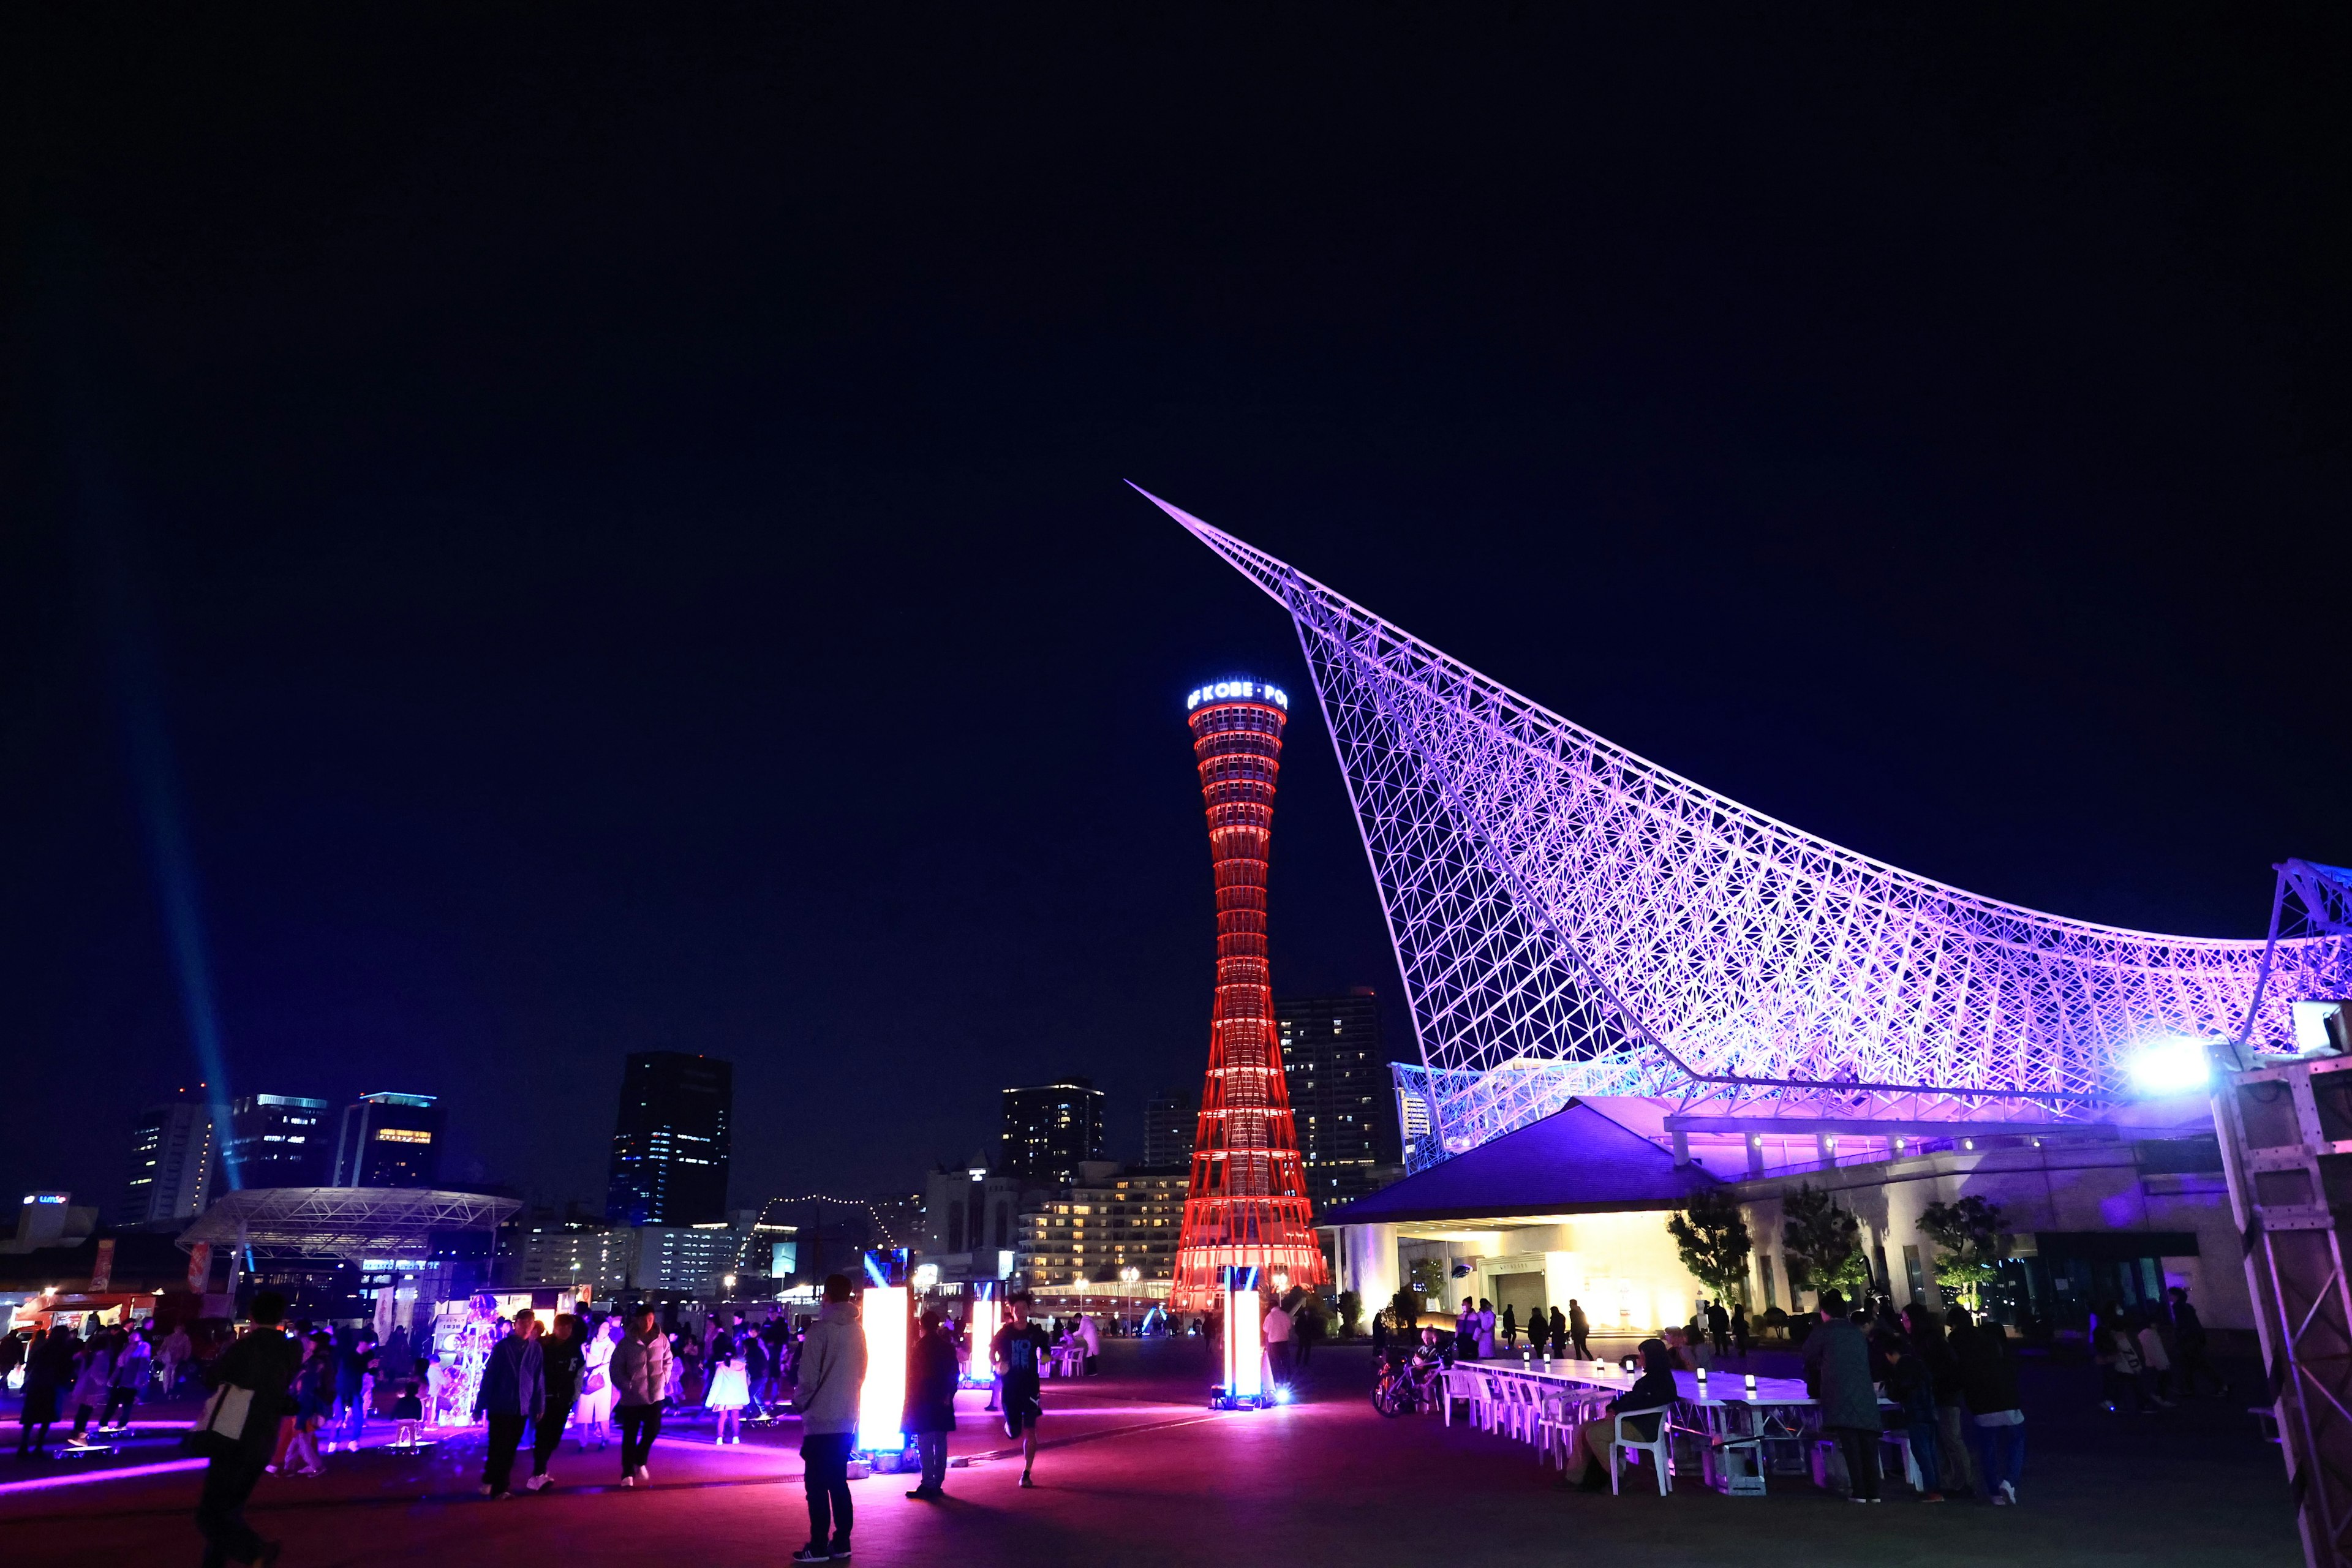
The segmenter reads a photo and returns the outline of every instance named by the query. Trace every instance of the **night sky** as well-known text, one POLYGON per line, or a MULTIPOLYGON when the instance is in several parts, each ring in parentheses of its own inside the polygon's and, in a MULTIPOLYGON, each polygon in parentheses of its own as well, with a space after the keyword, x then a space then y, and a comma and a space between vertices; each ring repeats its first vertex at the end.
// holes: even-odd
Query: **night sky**
MULTIPOLYGON (((176 817, 234 1092, 436 1092, 453 1110, 454 1176, 599 1203, 623 1053, 688 1048, 737 1062, 736 1199, 896 1188, 992 1142, 1000 1087, 1082 1070, 1110 1090, 1114 1153, 1137 1154, 1145 1091, 1200 1081, 1213 952, 1209 869, 1182 693, 1239 668, 1308 690, 1288 620, 1122 484, 1129 478, 1268 550, 1506 683, 1680 773, 1853 848, 2002 900, 2149 930, 2259 936, 2280 857, 2350 861, 2347 55, 2345 14, 1983 6, 1906 20, 1876 7, 1627 8, 1571 22, 1547 6, 1344 6, 1323 12, 787 5, 104 10, 51 4, 10 11, 0 546, 0 1181, 114 1200, 138 1105, 197 1076, 151 813, 176 817)), ((1328 739, 1309 705, 1292 727, 1276 819, 1272 948, 1278 992, 1376 985, 1409 1056, 1393 962, 1328 739)))

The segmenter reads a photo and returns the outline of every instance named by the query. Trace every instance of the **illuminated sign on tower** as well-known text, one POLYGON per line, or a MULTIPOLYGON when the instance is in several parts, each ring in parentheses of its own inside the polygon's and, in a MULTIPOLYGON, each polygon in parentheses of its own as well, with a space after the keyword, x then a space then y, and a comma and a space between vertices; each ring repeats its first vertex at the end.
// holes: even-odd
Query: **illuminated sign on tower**
POLYGON ((1190 693, 1188 710, 1206 809, 1216 889, 1218 958, 1210 1048, 1171 1302, 1173 1311, 1209 1311, 1217 1302, 1226 1268, 1286 1272, 1292 1282, 1313 1289, 1325 1282, 1327 1271, 1312 1225, 1278 1045, 1267 958, 1267 879, 1272 812, 1288 698, 1275 687, 1236 676, 1190 693))

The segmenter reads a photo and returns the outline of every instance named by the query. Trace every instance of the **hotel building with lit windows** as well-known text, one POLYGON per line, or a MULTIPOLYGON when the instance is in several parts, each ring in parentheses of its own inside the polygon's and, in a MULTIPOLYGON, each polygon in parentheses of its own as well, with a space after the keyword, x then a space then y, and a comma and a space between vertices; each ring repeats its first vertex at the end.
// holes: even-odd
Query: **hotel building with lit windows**
POLYGON ((1277 998, 1275 1007, 1280 1049, 1307 1194, 1318 1215, 1332 1205, 1369 1194, 1404 1174, 1394 1095, 1382 1047, 1378 1001, 1370 988, 1358 987, 1344 995, 1277 998))
POLYGON ((1101 1161, 1104 1154, 1104 1094, 1085 1077, 1066 1077, 1040 1086, 1004 1089, 1002 1149, 995 1169, 1007 1175, 1067 1185, 1077 1179, 1082 1163, 1101 1161))
POLYGON ((240 1188, 269 1188, 326 1185, 331 1171, 332 1140, 326 1124, 331 1103, 323 1100, 259 1092, 231 1100, 231 1131, 226 1158, 232 1185, 240 1188))
POLYGON ((1187 1167, 1127 1169, 1112 1162, 1085 1162, 1076 1181, 1035 1201, 1021 1215, 1012 1279, 1015 1285, 1046 1296, 1110 1296, 1166 1300, 1173 1277, 1190 1176, 1187 1167))
POLYGON ((341 1187, 397 1187, 431 1188, 437 1184, 446 1113, 431 1096, 381 1091, 363 1094, 344 1110, 341 1118, 331 1185, 341 1187))
POLYGON ((613 1147, 605 1218, 616 1225, 692 1226, 724 1222, 731 1157, 731 1062, 692 1053, 657 1051, 631 1054, 626 1059, 613 1147))

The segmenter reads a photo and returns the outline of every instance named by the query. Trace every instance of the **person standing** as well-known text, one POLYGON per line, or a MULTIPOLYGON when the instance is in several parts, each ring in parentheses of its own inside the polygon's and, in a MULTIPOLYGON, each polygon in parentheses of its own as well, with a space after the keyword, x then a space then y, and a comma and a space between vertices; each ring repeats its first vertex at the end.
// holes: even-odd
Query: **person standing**
POLYGON ((1732 1339, 1738 1352, 1744 1362, 1751 1345, 1751 1330, 1746 1314, 1744 1303, 1734 1305, 1730 1315, 1729 1327, 1732 1339))
POLYGON ((1501 1315, 1501 1336, 1506 1353, 1516 1349, 1518 1331, 1515 1304, 1507 1302, 1501 1315))
POLYGON ((1933 1375, 1908 1336, 1880 1330, 1874 1332, 1870 1342, 1887 1396, 1900 1407, 1912 1462, 1918 1473, 1921 1501, 1944 1501, 1939 1422, 1933 1375))
POLYGON ((100 1427, 128 1429, 130 1411, 152 1373, 152 1348, 143 1335, 131 1332, 122 1345, 114 1363, 105 1408, 100 1419, 100 1427))
POLYGON ((714 1414, 714 1446, 740 1445, 741 1411, 750 1402, 750 1389, 745 1369, 739 1356, 736 1336, 724 1331, 712 1341, 709 1352, 709 1385, 705 1404, 714 1414))
POLYGON ((1903 1311, 1912 1345, 1930 1375, 1937 1407, 1940 1480, 1947 1495, 1968 1495, 1975 1490, 1973 1449, 1966 1436, 1960 1370, 1937 1312, 1916 1301, 1903 1311))
POLYGON ((1567 1326, 1568 1336, 1572 1345, 1574 1359, 1591 1360, 1588 1341, 1590 1330, 1589 1319, 1578 1300, 1572 1298, 1570 1301, 1567 1326))
POLYGON ((1091 1377, 1099 1375, 1099 1357, 1101 1350, 1101 1337, 1099 1326, 1092 1315, 1080 1314, 1076 1321, 1076 1331, 1082 1346, 1085 1375, 1091 1377))
POLYGON ((991 1346, 991 1359, 1001 1388, 1003 1425, 1008 1437, 1024 1442, 1024 1467, 1019 1484, 1024 1489, 1034 1487, 1033 1473, 1037 1446, 1037 1426, 1042 1415, 1041 1363, 1052 1342, 1044 1329, 1029 1321, 1031 1296, 1025 1291, 1015 1291, 1006 1302, 1010 1321, 999 1329, 991 1346))
POLYGON ((576 1411, 581 1432, 578 1439, 581 1452, 586 1452, 588 1435, 594 1434, 600 1452, 609 1446, 616 1393, 609 1369, 616 1347, 625 1333, 625 1326, 619 1314, 611 1314, 589 1333, 584 1349, 583 1374, 576 1411))
POLYGON ((1370 1323, 1371 1346, 1376 1363, 1383 1357, 1389 1340, 1389 1332, 1383 1311, 1375 1311, 1370 1323))
POLYGON ((1262 1322, 1262 1337, 1272 1384, 1286 1388, 1292 1380, 1291 1357, 1291 1341, 1294 1325, 1290 1314, 1277 1299, 1265 1314, 1262 1322))
POLYGON ((1311 1363, 1313 1352, 1325 1331, 1325 1319, 1319 1306, 1312 1298, 1302 1298, 1301 1305, 1294 1310, 1294 1364, 1302 1371, 1311 1363))
POLYGON ((1490 1300, 1481 1298, 1478 1303, 1476 1330, 1480 1360, 1493 1360, 1496 1354, 1496 1316, 1490 1300))
POLYGON ((324 1473, 316 1434, 333 1413, 336 1361, 331 1335, 323 1330, 312 1332, 302 1341, 304 1358, 293 1382, 294 1412, 291 1436, 281 1463, 294 1473, 314 1478, 324 1473))
MULTIPOLYGON (((341 1441, 350 1452, 358 1452, 363 1436, 367 1405, 373 1381, 379 1373, 378 1347, 373 1327, 364 1327, 349 1342, 338 1347, 335 1373, 335 1396, 341 1414, 341 1441)), ((327 1447, 332 1452, 336 1445, 331 1439, 327 1447)))
POLYGON ((810 1531, 809 1543, 793 1556, 795 1563, 848 1559, 855 1512, 845 1473, 856 1441, 861 1391, 866 1370, 866 1352, 856 1306, 851 1300, 851 1282, 845 1275, 833 1274, 824 1281, 824 1301, 815 1321, 807 1329, 801 1352, 795 1399, 803 1424, 801 1447, 810 1531))
POLYGON ((549 1463, 559 1446, 577 1397, 585 1359, 585 1349, 581 1342, 579 1319, 564 1312, 554 1317, 550 1333, 540 1340, 542 1406, 533 1425, 532 1471, 525 1489, 536 1492, 554 1484, 549 1473, 549 1463))
POLYGON ((61 1386, 71 1379, 70 1352, 62 1352, 57 1347, 64 1331, 35 1330, 26 1350, 20 1415, 20 1438, 17 1458, 23 1461, 46 1446, 50 1426, 59 1418, 61 1386))
POLYGON ((1474 1362, 1479 1359, 1478 1339, 1479 1322, 1476 1301, 1474 1297, 1465 1297, 1457 1317, 1454 1344, 1454 1357, 1457 1362, 1474 1362))
POLYGON ((1731 1352, 1732 1320, 1720 1299, 1709 1302, 1706 1310, 1706 1320, 1715 1355, 1718 1359, 1727 1356, 1731 1352))
POLYGON ((919 1487, 906 1494, 909 1499, 933 1500, 942 1497, 950 1435, 955 1428, 953 1399, 957 1384, 957 1358, 952 1329, 941 1321, 937 1312, 925 1312, 909 1356, 907 1396, 901 1426, 914 1438, 920 1464, 919 1487))
POLYGON ((1979 1476, 1992 1503, 2015 1506, 2024 1452, 2024 1418, 2019 1402, 2014 1365, 2005 1352, 2005 1341, 1998 1322, 1973 1323, 1966 1309, 1955 1306, 1947 1315, 1948 1339, 1959 1368, 1964 1399, 1972 1416, 1979 1476))
POLYGON ((541 1415, 545 1407, 544 1357, 537 1340, 539 1328, 533 1310, 524 1309, 516 1313, 511 1331, 494 1346, 484 1367, 471 1413, 487 1420, 486 1457, 479 1493, 498 1501, 511 1498, 511 1476, 515 1457, 530 1421, 541 1415))
POLYGON ((2100 1315, 2094 1331, 2095 1361, 2102 1370, 2101 1406, 2106 1413, 2117 1413, 2121 1403, 2128 1403, 2135 1413, 2145 1414, 2147 1410, 2138 1344, 2119 1303, 2109 1303, 2100 1315))
POLYGON ((1810 1394, 1820 1403, 1822 1428, 1836 1438, 1850 1477, 1850 1500, 1873 1503, 1880 1500, 1877 1451, 1881 1425, 1869 1343, 1848 1312, 1841 1291, 1827 1289, 1820 1293, 1820 1321, 1806 1339, 1803 1353, 1804 1378, 1810 1394))
POLYGON ((2228 1383, 2212 1369, 2207 1358, 2208 1339, 2196 1308, 2189 1303, 2186 1289, 2173 1286, 2168 1292, 2168 1301, 2164 1309, 2172 1328, 2174 1357, 2184 1397, 2197 1395, 2201 1380, 2210 1378, 2217 1394, 2227 1394, 2228 1383))
POLYGON ((205 1540, 204 1568, 224 1568, 228 1562, 270 1564, 278 1557, 278 1544, 264 1540, 244 1519, 243 1510, 271 1456, 291 1380, 299 1363, 300 1351, 280 1328, 286 1301, 277 1291, 263 1290, 253 1298, 249 1331, 202 1370, 205 1383, 210 1388, 232 1387, 248 1392, 246 1419, 226 1447, 210 1453, 194 1521, 205 1540))
POLYGON ((86 1430, 92 1415, 105 1405, 110 1388, 115 1355, 111 1336, 103 1331, 94 1332, 79 1352, 72 1394, 75 1415, 71 1441, 76 1446, 87 1446, 86 1430))
POLYGON ((652 1306, 639 1306, 630 1317, 630 1328, 613 1351, 608 1365, 622 1437, 623 1485, 635 1487, 650 1484, 646 1460, 659 1431, 671 1371, 671 1354, 667 1338, 662 1334, 652 1306))
POLYGON ((193 1354, 193 1343, 184 1324, 175 1324, 171 1333, 164 1338, 158 1352, 163 1399, 169 1400, 176 1392, 182 1371, 193 1354))

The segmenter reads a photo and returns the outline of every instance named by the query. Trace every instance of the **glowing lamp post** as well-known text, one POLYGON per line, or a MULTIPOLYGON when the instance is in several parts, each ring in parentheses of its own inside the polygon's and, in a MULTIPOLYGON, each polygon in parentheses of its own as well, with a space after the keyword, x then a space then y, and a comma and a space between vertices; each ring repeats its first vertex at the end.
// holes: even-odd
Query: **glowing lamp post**
POLYGON ((996 1281, 975 1281, 968 1324, 970 1353, 965 1380, 976 1386, 986 1386, 993 1382, 992 1369, 992 1342, 1002 1324, 1002 1304, 994 1293, 996 1281))
POLYGON ((907 1286, 869 1286, 864 1293, 861 1316, 867 1362, 860 1403, 857 1447, 872 1454, 898 1454, 907 1446, 901 1425, 907 1385, 909 1291, 907 1286))
POLYGON ((1221 1292, 1224 1329, 1223 1387, 1214 1405, 1220 1408, 1260 1408, 1265 1403, 1261 1341, 1263 1327, 1257 1281, 1258 1270, 1254 1267, 1228 1267, 1223 1269, 1221 1292))

